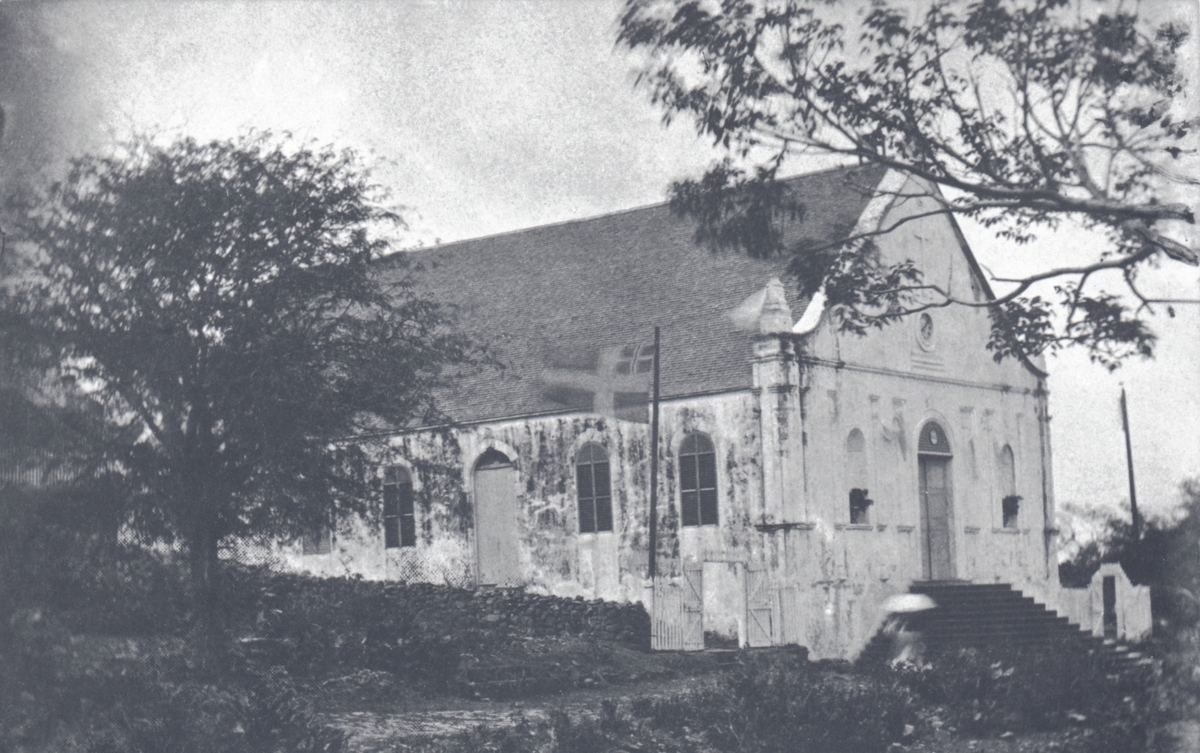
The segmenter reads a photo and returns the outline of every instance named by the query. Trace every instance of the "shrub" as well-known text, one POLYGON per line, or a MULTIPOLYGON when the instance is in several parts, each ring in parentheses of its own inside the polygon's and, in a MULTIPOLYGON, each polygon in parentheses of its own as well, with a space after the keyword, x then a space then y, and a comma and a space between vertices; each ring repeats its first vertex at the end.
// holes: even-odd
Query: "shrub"
POLYGON ((632 712, 654 726, 682 733, 699 731, 714 747, 724 750, 753 751, 787 750, 802 753, 834 750, 855 753, 880 752, 903 737, 906 725, 916 723, 916 708, 911 690, 870 677, 811 671, 794 656, 745 659, 738 670, 705 687, 673 697, 639 701, 632 712))
POLYGON ((180 656, 175 663, 111 657, 75 639, 59 621, 36 610, 19 611, 11 623, 8 639, 0 647, 0 665, 5 667, 0 705, 0 749, 79 749, 101 753, 158 753, 163 750, 184 753, 336 753, 342 746, 342 734, 319 723, 311 706, 298 695, 290 679, 277 673, 260 678, 222 678, 220 684, 195 678, 187 671, 188 656, 180 656))
POLYGON ((1152 701, 1155 684, 1152 670, 1137 667, 1117 672, 1072 642, 1047 646, 968 648, 934 654, 927 666, 902 665, 884 670, 897 685, 913 690, 921 700, 943 708, 949 726, 974 735, 992 735, 1011 730, 1053 730, 1081 724, 1104 729, 1103 742, 1120 744, 1119 750, 1139 750, 1146 743, 1152 716, 1152 701))
POLYGON ((187 753, 338 753, 344 745, 344 733, 317 722, 311 705, 299 698, 290 682, 283 678, 272 678, 269 682, 250 688, 234 684, 222 687, 200 683, 146 683, 138 694, 128 694, 97 719, 96 727, 85 739, 86 748, 93 753, 155 753, 163 750, 187 753))

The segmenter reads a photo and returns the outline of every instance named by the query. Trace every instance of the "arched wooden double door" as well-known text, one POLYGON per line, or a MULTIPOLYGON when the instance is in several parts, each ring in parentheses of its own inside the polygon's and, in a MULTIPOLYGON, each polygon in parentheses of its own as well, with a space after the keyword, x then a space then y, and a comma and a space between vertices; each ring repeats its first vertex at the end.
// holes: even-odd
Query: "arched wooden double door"
POLYGON ((918 449, 919 479, 919 491, 921 511, 922 557, 923 574, 926 579, 937 580, 949 580, 955 578, 953 530, 953 503, 951 477, 952 455, 948 439, 942 427, 931 420, 921 430, 918 449))
POLYGON ((489 450, 476 463, 473 476, 478 572, 479 585, 514 585, 520 582, 519 540, 517 518, 517 502, 518 480, 516 470, 509 458, 496 450, 489 450))

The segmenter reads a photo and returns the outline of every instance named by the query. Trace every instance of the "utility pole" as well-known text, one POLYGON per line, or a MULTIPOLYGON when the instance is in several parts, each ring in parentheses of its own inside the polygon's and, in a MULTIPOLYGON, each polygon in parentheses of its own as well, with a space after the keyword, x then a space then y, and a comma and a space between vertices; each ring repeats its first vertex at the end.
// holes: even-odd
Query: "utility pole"
POLYGON ((651 409, 650 478, 649 513, 649 539, 648 572, 649 577, 652 581, 656 576, 657 524, 658 459, 659 431, 660 345, 660 329, 656 325, 654 332, 653 379, 651 409))
POLYGON ((1130 502, 1132 522, 1133 538, 1135 542, 1140 541, 1141 521, 1137 504, 1133 462, 1126 396, 1123 384, 1121 390, 1120 404, 1125 441, 1127 464, 1130 502))

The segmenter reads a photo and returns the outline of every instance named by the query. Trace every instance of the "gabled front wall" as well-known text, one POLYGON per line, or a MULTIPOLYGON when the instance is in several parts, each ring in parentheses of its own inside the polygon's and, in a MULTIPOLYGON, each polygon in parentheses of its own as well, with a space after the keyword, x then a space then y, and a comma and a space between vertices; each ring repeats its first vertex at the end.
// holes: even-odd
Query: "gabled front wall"
MULTIPOLYGON (((891 593, 906 590, 911 581, 924 578, 919 471, 918 434, 927 421, 936 421, 948 435, 951 448, 951 542, 953 577, 980 582, 1004 582, 1053 605, 1058 587, 1052 535, 1053 493, 1049 475, 1050 454, 1044 383, 1034 367, 1011 358, 997 364, 986 349, 991 324, 986 308, 955 306, 929 310, 933 337, 923 337, 920 317, 913 316, 862 337, 841 332, 829 312, 799 351, 804 426, 805 510, 797 517, 814 528, 789 533, 789 551, 800 552, 788 566, 790 580, 811 584, 807 624, 814 656, 845 656, 847 646, 863 646, 882 618, 877 606, 891 593), (855 428, 863 433, 871 505, 868 525, 851 526, 846 441, 855 428), (1016 527, 1004 526, 1002 506, 1001 454, 1006 446, 1012 449, 1016 493, 1021 499, 1016 527)), ((953 223, 943 216, 911 220, 898 231, 874 239, 883 264, 912 260, 928 282, 939 285, 960 300, 982 302, 987 296, 953 223)), ((893 203, 880 220, 884 227, 935 208, 930 199, 907 197, 893 203)), ((913 183, 889 188, 917 194, 913 183)))
POLYGON ((863 646, 883 618, 877 608, 888 595, 906 590, 912 581, 924 579, 922 527, 918 472, 918 432, 927 420, 936 420, 948 435, 951 448, 951 545, 954 578, 979 582, 1005 582, 1045 602, 1056 569, 1046 546, 1038 420, 1044 400, 1037 394, 922 380, 821 365, 809 366, 804 404, 808 503, 804 522, 813 528, 778 533, 791 556, 784 580, 811 588, 804 618, 813 656, 845 656, 848 647, 863 646), (870 507, 867 525, 851 525, 845 442, 855 428, 864 434, 870 507), (1017 494, 1022 497, 1016 528, 1004 528, 997 475, 999 452, 1006 444, 1014 450, 1017 494))

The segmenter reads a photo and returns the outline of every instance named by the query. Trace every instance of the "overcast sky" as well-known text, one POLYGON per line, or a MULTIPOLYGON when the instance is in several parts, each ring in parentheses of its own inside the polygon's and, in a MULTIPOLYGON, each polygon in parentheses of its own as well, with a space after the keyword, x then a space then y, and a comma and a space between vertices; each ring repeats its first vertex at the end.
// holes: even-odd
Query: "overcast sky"
MULTIPOLYGON (((224 138, 250 127, 280 130, 371 152, 381 165, 377 175, 409 209, 410 243, 455 240, 593 215, 661 201, 671 180, 699 174, 716 156, 685 122, 664 129, 659 114, 633 86, 631 61, 613 47, 619 2, 284 2, 59 2, 0 6, 0 98, 10 119, 0 153, 10 164, 52 142, 52 155, 99 148, 134 131, 224 138)), ((1077 353, 1050 359, 1055 482, 1059 503, 1115 505, 1128 497, 1117 399, 1121 380, 1128 390, 1140 503, 1153 510, 1171 506, 1183 477, 1200 475, 1200 306, 1152 321, 1161 338, 1156 361, 1128 364, 1112 376, 1077 353)), ((980 261, 998 273, 1019 269, 1041 250, 1088 246, 1087 239, 1066 235, 1032 249, 1013 250, 970 225, 965 230, 980 261)), ((1200 296, 1200 275, 1189 267, 1158 283, 1178 295, 1200 296)), ((1196 4, 1178 1, 1168 6, 1195 28, 1196 4)))

